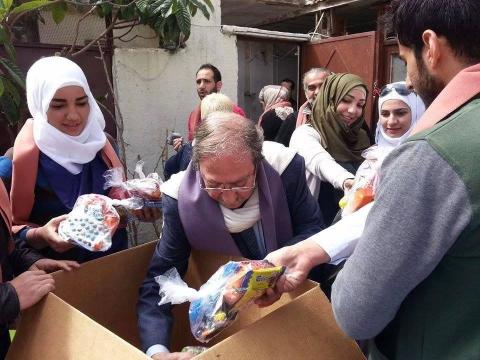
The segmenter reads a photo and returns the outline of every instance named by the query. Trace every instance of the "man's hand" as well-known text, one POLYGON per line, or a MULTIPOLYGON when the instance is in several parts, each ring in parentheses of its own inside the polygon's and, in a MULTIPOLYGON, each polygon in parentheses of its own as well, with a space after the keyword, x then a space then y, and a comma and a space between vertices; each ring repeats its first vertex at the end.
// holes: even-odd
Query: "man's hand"
POLYGON ((193 353, 187 352, 176 352, 172 353, 158 353, 152 356, 152 359, 157 360, 188 360, 192 359, 195 355, 193 353))
POLYGON ((31 270, 42 270, 46 272, 46 273, 50 273, 55 271, 60 270, 70 271, 74 269, 79 269, 80 265, 77 261, 60 260, 56 260, 44 258, 37 261, 28 269, 31 270))
POLYGON ((173 139, 173 149, 177 152, 182 148, 183 144, 183 137, 181 137, 173 139))
POLYGON ((145 222, 153 222, 157 220, 161 217, 161 213, 160 209, 156 208, 155 208, 144 207, 144 208, 139 210, 135 210, 133 213, 136 218, 140 221, 145 222))
POLYGON ((27 309, 35 304, 49 292, 53 291, 55 289, 53 277, 40 270, 36 270, 34 271, 27 271, 10 281, 11 285, 14 287, 18 297, 20 305, 20 310, 27 309))
POLYGON ((28 231, 33 233, 31 239, 27 233, 27 237, 32 244, 35 248, 41 248, 41 246, 35 246, 37 244, 41 244, 42 242, 50 247, 57 252, 62 253, 67 251, 74 247, 74 245, 65 240, 60 237, 58 233, 58 229, 60 222, 66 219, 67 215, 63 215, 52 219, 44 226, 28 231))
POLYGON ((312 239, 308 239, 294 245, 285 247, 275 251, 267 255, 266 260, 278 266, 286 266, 286 271, 278 280, 274 289, 268 289, 265 295, 256 300, 256 304, 262 307, 268 306, 277 301, 283 292, 290 292, 294 290, 305 281, 311 269, 315 266, 330 261, 328 254, 317 244, 312 239))

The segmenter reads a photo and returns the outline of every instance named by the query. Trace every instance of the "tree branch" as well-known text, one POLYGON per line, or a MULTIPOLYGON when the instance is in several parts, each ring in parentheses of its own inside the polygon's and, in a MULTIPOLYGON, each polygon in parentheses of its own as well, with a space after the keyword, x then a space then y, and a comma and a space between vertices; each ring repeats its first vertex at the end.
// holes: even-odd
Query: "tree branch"
POLYGON ((109 76, 109 72, 106 63, 103 51, 101 45, 99 41, 97 41, 97 45, 99 50, 100 56, 103 66, 106 77, 107 82, 109 89, 114 101, 114 103, 119 120, 114 116, 114 122, 116 126, 118 134, 117 139, 119 143, 121 150, 121 156, 123 161, 124 169, 124 173, 127 174, 126 159, 126 152, 124 136, 124 122, 119 105, 117 96, 116 95, 111 81, 109 76))
POLYGON ((123 24, 126 22, 123 22, 117 21, 115 26, 114 29, 114 30, 118 30, 126 28, 131 28, 129 27, 135 26, 139 24, 140 24, 137 20, 133 21, 129 20, 129 24, 125 25, 118 26, 119 24, 123 24))
POLYGON ((77 56, 83 53, 96 43, 108 33, 115 26, 115 22, 117 18, 118 12, 118 10, 113 16, 111 25, 104 30, 98 37, 85 46, 80 50, 76 52, 71 54, 72 58, 77 56))
POLYGON ((122 40, 122 38, 131 32, 135 26, 135 24, 136 26, 135 21, 126 32, 120 36, 114 37, 114 39, 117 39, 122 40))
POLYGON ((112 119, 115 124, 116 120, 115 116, 108 108, 108 107, 99 101, 98 100, 96 101, 99 106, 108 113, 108 114, 112 119))
POLYGON ((75 32, 75 36, 69 51, 68 52, 69 56, 70 55, 72 54, 78 38, 79 32, 80 24, 83 20, 94 12, 97 7, 97 5, 94 6, 80 18, 76 25, 75 32))
MULTIPOLYGON (((13 26, 20 18, 29 13, 31 13, 31 10, 27 10, 17 14, 9 15, 6 20, 7 23, 9 28, 13 27, 13 26), (13 16, 13 18, 10 22, 10 16, 13 16)), ((42 9, 47 6, 50 6, 57 3, 63 2, 65 0, 53 0, 39 7, 35 9, 38 10, 42 9)))
POLYGON ((128 42, 130 42, 137 38, 147 39, 148 40, 157 38, 157 36, 147 37, 146 37, 139 35, 134 35, 132 38, 125 40, 120 37, 115 37, 115 39, 119 40, 119 41, 127 43, 128 42))

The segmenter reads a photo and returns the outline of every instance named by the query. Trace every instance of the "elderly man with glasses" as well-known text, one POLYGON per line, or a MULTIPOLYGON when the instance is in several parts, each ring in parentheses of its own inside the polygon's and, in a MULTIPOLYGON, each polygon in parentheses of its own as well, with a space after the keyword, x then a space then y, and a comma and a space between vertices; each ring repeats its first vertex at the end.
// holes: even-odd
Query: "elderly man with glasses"
POLYGON ((304 175, 305 167, 303 159, 294 151, 276 143, 264 142, 261 130, 249 120, 233 113, 212 113, 197 130, 192 160, 187 170, 175 175, 167 182, 162 185, 164 221, 161 239, 156 249, 145 280, 141 288, 138 306, 138 320, 143 349, 155 359, 189 359, 191 354, 168 353, 171 333, 172 319, 170 305, 158 306, 159 290, 154 278, 175 266, 182 276, 186 272, 191 249, 206 250, 231 255, 240 255, 250 259, 263 259, 269 252, 305 239, 323 228, 323 222, 317 203, 308 190, 304 175))

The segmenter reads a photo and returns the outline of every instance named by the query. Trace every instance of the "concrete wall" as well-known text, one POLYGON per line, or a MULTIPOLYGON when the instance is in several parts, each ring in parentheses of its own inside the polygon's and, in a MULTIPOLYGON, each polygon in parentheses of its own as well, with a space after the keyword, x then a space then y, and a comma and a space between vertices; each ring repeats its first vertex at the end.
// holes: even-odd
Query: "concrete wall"
POLYGON ((246 112, 247 117, 255 121, 257 120, 263 111, 259 102, 258 97, 260 91, 265 85, 274 84, 274 67, 273 58, 274 48, 273 43, 264 41, 244 40, 238 42, 239 79, 238 83, 239 95, 239 104, 246 112))
POLYGON ((290 43, 276 43, 274 50, 275 51, 274 58, 274 78, 276 79, 276 83, 280 83, 281 80, 285 78, 291 78, 295 83, 294 94, 291 96, 295 99, 297 99, 299 87, 301 91, 301 86, 298 79, 298 55, 299 51, 296 44, 290 43))
MULTIPOLYGON (((149 172, 160 160, 165 144, 166 136, 169 131, 175 130, 185 134, 188 115, 199 102, 195 86, 195 75, 198 68, 203 63, 209 62, 221 69, 224 85, 222 92, 237 102, 238 58, 236 37, 223 35, 220 31, 220 1, 216 0, 214 13, 208 22, 201 13, 192 18, 192 33, 186 47, 173 54, 159 48, 147 48, 139 49, 117 48, 114 54, 113 69, 115 90, 117 95, 121 112, 125 122, 125 131, 124 138, 127 144, 126 153, 128 169, 133 169, 138 157, 144 159, 149 172)), ((154 236, 149 226, 141 228, 139 238, 143 240, 150 240, 154 236)), ((167 146, 168 156, 173 154, 172 146, 167 146)), ((162 175, 162 165, 156 170, 162 175)))

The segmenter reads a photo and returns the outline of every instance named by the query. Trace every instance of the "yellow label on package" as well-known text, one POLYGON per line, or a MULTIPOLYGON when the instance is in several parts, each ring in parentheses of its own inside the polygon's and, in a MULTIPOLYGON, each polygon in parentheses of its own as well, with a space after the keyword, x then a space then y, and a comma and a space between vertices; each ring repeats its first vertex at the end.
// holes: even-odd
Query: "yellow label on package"
POLYGON ((251 270, 245 275, 241 288, 238 290, 244 293, 240 300, 234 305, 234 309, 239 309, 243 306, 247 304, 251 301, 263 295, 268 288, 274 288, 276 281, 284 271, 284 267, 280 266, 276 267, 251 270))

